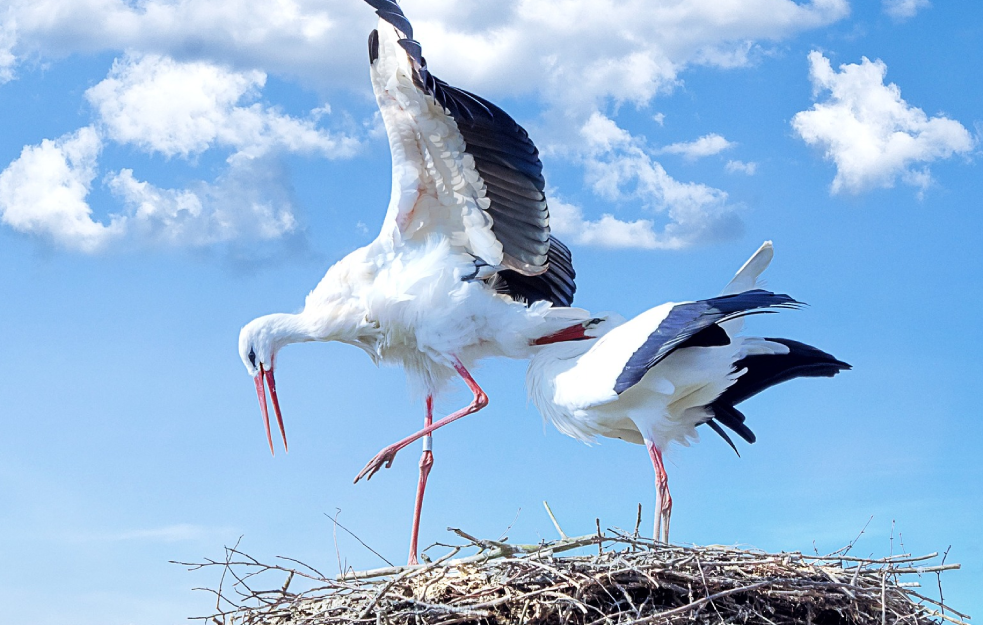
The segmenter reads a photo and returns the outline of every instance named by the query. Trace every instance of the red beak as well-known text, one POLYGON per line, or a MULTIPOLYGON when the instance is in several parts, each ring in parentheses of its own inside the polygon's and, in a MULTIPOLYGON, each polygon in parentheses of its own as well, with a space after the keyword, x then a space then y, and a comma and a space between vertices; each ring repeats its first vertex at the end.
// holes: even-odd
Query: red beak
POLYGON ((287 441, 275 385, 273 370, 266 371, 261 362, 259 372, 254 378, 258 398, 261 408, 266 433, 271 452, 275 456, 269 419, 269 415, 264 384, 264 380, 269 389, 279 429, 281 433, 284 445, 285 451, 288 451, 287 441))
POLYGON ((561 342, 580 340, 584 340, 588 338, 585 333, 586 329, 584 323, 579 323, 549 335, 533 340, 530 344, 537 345, 544 345, 561 342))

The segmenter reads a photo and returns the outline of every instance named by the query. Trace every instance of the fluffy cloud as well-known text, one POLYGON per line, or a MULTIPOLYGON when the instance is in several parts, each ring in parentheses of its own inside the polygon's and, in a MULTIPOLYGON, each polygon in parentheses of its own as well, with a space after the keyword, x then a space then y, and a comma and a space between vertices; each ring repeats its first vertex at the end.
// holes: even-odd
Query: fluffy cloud
POLYGON ((42 236, 63 247, 84 252, 93 252, 102 249, 115 237, 121 234, 122 224, 116 219, 107 225, 94 221, 86 199, 97 172, 97 158, 102 149, 102 141, 94 128, 88 127, 55 140, 45 140, 39 145, 25 147, 20 156, 0 174, 0 217, 5 224, 18 231, 42 236))
MULTIPOLYGON (((376 20, 369 6, 354 0, 140 0, 10 0, 0 19, 0 81, 10 78, 24 59, 47 61, 72 54, 127 50, 106 79, 85 93, 98 117, 93 126, 104 140, 128 144, 148 152, 190 159, 207 150, 231 151, 228 171, 217 180, 182 189, 164 189, 124 168, 108 176, 105 182, 126 208, 117 215, 127 235, 174 242, 190 231, 204 233, 194 241, 221 240, 223 232, 286 233, 293 227, 289 198, 276 189, 272 198, 246 197, 242 216, 229 231, 220 228, 241 171, 249 171, 248 159, 271 164, 281 152, 299 152, 332 158, 350 155, 357 147, 355 140, 318 128, 317 115, 290 117, 257 99, 269 74, 284 77, 308 89, 346 88, 367 92, 365 38, 376 20), (266 224, 259 228, 244 228, 247 223, 266 224)), ((737 223, 723 191, 673 179, 645 147, 645 140, 626 133, 615 143, 583 145, 581 130, 625 101, 641 107, 680 84, 680 72, 694 64, 728 67, 746 65, 760 42, 778 40, 837 21, 849 13, 848 0, 747 0, 741 3, 693 0, 654 3, 649 0, 504 0, 492 4, 450 0, 404 0, 434 73, 494 99, 504 94, 537 96, 545 109, 538 138, 544 151, 582 163, 589 183, 605 198, 635 204, 660 219, 628 221, 636 235, 649 222, 655 246, 678 247, 716 236, 737 223)), ((721 137, 690 148, 690 155, 720 147, 721 137)), ((76 208, 88 210, 82 194, 76 208)))
POLYGON ((751 176, 755 174, 757 170, 757 163, 753 162, 745 162, 738 160, 729 160, 725 166, 725 170, 729 173, 743 173, 749 176, 751 176))
MULTIPOLYGON (((32 56, 57 57, 77 53, 132 50, 161 54, 185 60, 202 59, 241 68, 258 68, 301 79, 309 84, 324 85, 326 75, 352 82, 356 79, 355 65, 345 51, 361 49, 360 59, 365 63, 364 40, 373 18, 359 2, 304 0, 217 0, 210 2, 183 0, 9 0, 6 20, 17 25, 17 42, 13 48, 19 59, 32 56)), ((366 68, 362 65, 358 76, 363 77, 366 68)))
POLYGON ((0 220, 17 231, 45 238, 66 249, 88 253, 103 251, 112 244, 199 247, 236 240, 266 240, 279 238, 297 228, 290 193, 284 182, 285 176, 274 163, 261 159, 236 159, 225 174, 214 183, 200 182, 187 189, 162 189, 134 177, 132 170, 124 169, 106 176, 105 183, 109 190, 122 201, 125 209, 109 215, 107 224, 95 219, 87 199, 98 170, 98 157, 105 143, 94 127, 85 128, 55 140, 45 140, 39 145, 25 147, 21 155, 0 174, 0 220))
POLYGON ((929 0, 882 0, 883 11, 895 20, 902 21, 912 17, 920 10, 931 6, 929 0))
POLYGON ((723 136, 713 133, 701 137, 696 140, 689 142, 683 142, 671 144, 662 148, 659 152, 682 155, 684 159, 691 161, 701 158, 718 154, 724 150, 732 148, 735 144, 727 140, 723 136))
POLYGON ((860 64, 843 64, 838 72, 833 70, 829 60, 816 50, 809 54, 811 80, 817 93, 828 92, 826 99, 795 115, 792 121, 793 128, 808 144, 822 148, 827 159, 835 163, 837 170, 832 186, 833 194, 844 190, 856 193, 876 187, 891 187, 898 179, 923 191, 932 181, 926 164, 958 154, 966 154, 974 148, 974 139, 960 123, 943 116, 929 117, 920 109, 909 105, 901 96, 900 89, 894 84, 884 84, 887 66, 879 60, 872 62, 865 57, 860 64))
MULTIPOLYGON (((659 90, 674 85, 679 69, 690 62, 727 66, 744 64, 754 41, 779 39, 841 19, 849 13, 848 0, 750 0, 740 3, 694 0, 654 3, 648 0, 556 0, 505 0, 493 3, 465 3, 448 0, 405 0, 404 6, 432 64, 444 79, 467 79, 471 88, 503 92, 546 92, 565 85, 564 98, 580 93, 584 99, 609 98, 646 102, 659 90)), ((364 88, 366 68, 365 39, 375 20, 370 7, 353 0, 145 0, 136 4, 127 0, 11 0, 4 22, 17 25, 17 42, 12 48, 19 58, 132 49, 186 60, 201 59, 242 68, 254 68, 299 79, 305 86, 322 88, 328 85, 364 88)))
POLYGON ((585 219, 581 208, 563 201, 554 195, 550 200, 550 217, 551 231, 568 243, 613 248, 629 248, 650 249, 665 247, 656 232, 653 221, 644 219, 628 222, 620 220, 610 214, 604 214, 599 220, 593 221, 585 219))
POLYGON ((128 54, 115 62, 107 78, 85 92, 96 113, 96 123, 59 139, 25 147, 21 155, 0 174, 0 214, 4 223, 18 231, 45 237, 64 248, 89 253, 101 251, 112 245, 201 247, 238 240, 272 240, 297 230, 288 172, 279 165, 278 154, 299 153, 337 159, 353 155, 359 145, 357 139, 318 128, 318 120, 330 111, 326 104, 303 119, 291 117, 256 101, 265 82, 265 74, 257 71, 237 72, 208 62, 181 62, 157 55, 128 54), (166 189, 136 178, 131 168, 108 173, 101 181, 122 205, 110 208, 107 224, 95 218, 87 199, 93 183, 99 176, 98 157, 106 142, 133 145, 146 152, 188 158, 210 149, 228 150, 227 169, 213 181, 199 181, 183 189, 166 189))
POLYGON ((16 42, 15 26, 12 19, 6 19, 0 15, 0 85, 13 79, 14 75, 13 69, 16 62, 16 58, 13 52, 13 48, 16 42))
POLYGON ((186 189, 162 189, 148 182, 137 180, 131 170, 125 169, 109 175, 106 182, 112 193, 122 200, 127 209, 129 235, 137 242, 168 246, 201 247, 236 240, 272 240, 292 232, 297 225, 289 192, 283 182, 284 177, 275 164, 261 160, 235 160, 228 172, 213 183, 201 182, 186 189))
POLYGON ((261 103, 254 102, 246 106, 240 105, 243 99, 255 99, 265 83, 267 75, 258 71, 237 72, 208 62, 180 62, 158 55, 129 54, 115 62, 107 78, 85 92, 86 97, 97 111, 109 137, 118 143, 131 143, 149 152, 158 152, 168 156, 197 154, 213 146, 230 147, 254 159, 279 148, 291 152, 312 153, 331 158, 352 156, 358 143, 349 137, 336 137, 316 127, 316 118, 298 119, 270 109, 261 103))
MULTIPOLYGON (((641 246, 677 249, 700 243, 730 238, 741 232, 742 228, 734 207, 729 204, 726 192, 702 184, 681 182, 671 177, 661 165, 646 151, 643 143, 603 115, 595 113, 580 130, 585 144, 584 163, 588 182, 596 193, 605 199, 618 202, 635 201, 641 203, 645 210, 660 216, 665 223, 661 231, 655 231, 651 220, 616 223, 609 214, 595 222, 571 219, 570 222, 583 224, 582 232, 617 233, 618 237, 637 236, 646 243, 641 246)), ((587 240, 599 241, 600 234, 593 234, 587 240)))

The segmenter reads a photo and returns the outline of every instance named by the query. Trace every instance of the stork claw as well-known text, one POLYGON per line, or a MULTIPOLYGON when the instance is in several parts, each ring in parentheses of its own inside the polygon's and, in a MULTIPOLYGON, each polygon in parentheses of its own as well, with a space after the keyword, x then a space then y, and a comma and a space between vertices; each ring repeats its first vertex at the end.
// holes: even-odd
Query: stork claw
POLYGON ((400 447, 393 445, 385 448, 369 461, 356 477, 353 483, 357 483, 363 478, 370 480, 383 466, 387 469, 391 468, 395 458, 396 453, 399 451, 400 447))

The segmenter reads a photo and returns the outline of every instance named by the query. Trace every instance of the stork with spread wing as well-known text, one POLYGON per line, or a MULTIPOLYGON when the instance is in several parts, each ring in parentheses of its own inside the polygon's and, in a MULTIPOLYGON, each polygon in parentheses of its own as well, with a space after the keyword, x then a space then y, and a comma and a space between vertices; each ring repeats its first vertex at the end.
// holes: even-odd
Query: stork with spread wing
POLYGON ((480 97, 444 83, 430 73, 406 16, 393 0, 365 0, 377 10, 379 25, 368 38, 371 81, 387 132, 392 156, 392 194, 382 229, 377 239, 334 264, 309 296, 299 314, 273 314, 256 319, 241 329, 239 353, 255 384, 265 421, 268 441, 273 450, 266 397, 268 387, 285 446, 286 440, 274 378, 276 354, 287 344, 310 341, 340 341, 362 348, 376 362, 400 364, 426 396, 425 428, 380 451, 355 479, 370 478, 383 466, 390 467, 397 452, 418 439, 424 439, 410 550, 410 563, 416 563, 418 530, 424 490, 433 461, 431 432, 483 408, 489 399, 469 372, 474 362, 490 356, 529 358, 534 345, 584 337, 585 312, 570 308, 575 289, 570 251, 551 235, 539 152, 524 129, 499 107, 480 97), (462 378, 474 395, 469 405, 437 421, 433 421, 433 396, 455 377, 462 378))

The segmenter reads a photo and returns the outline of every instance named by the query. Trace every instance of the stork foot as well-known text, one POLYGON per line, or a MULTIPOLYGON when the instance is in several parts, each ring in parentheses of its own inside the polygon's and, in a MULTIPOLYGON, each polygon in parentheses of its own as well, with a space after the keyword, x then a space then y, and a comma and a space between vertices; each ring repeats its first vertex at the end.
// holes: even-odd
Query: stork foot
POLYGON ((382 468, 391 468, 396 454, 402 447, 392 445, 383 449, 370 460, 356 477, 353 483, 357 483, 363 478, 369 480, 382 468))

